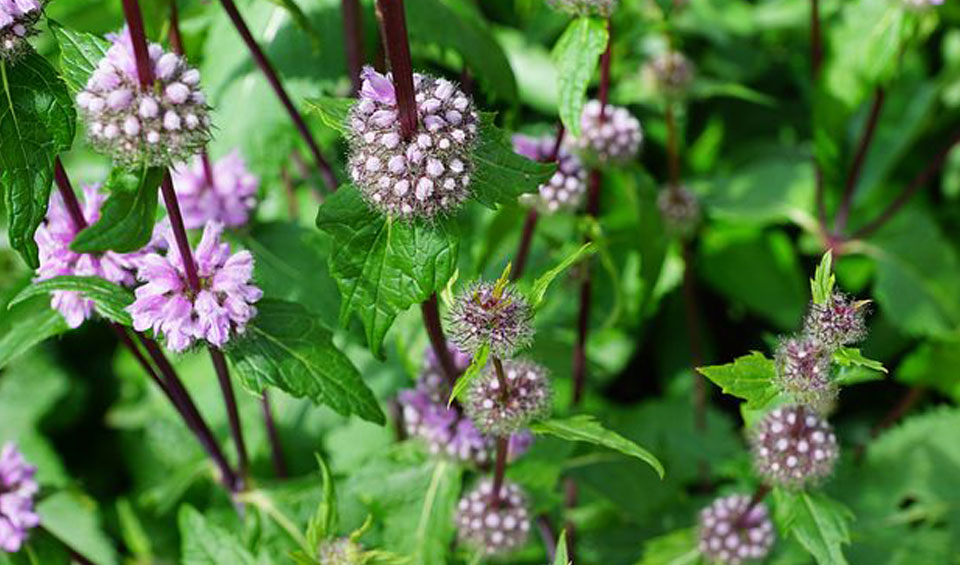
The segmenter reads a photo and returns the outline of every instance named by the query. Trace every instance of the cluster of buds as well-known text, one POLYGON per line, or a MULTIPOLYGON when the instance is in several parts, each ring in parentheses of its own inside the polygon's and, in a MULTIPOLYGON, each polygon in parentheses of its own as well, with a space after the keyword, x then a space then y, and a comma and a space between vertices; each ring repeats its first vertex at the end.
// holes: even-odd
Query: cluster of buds
POLYGON ((835 292, 824 304, 812 304, 804 324, 804 333, 831 350, 842 346, 855 344, 863 340, 867 334, 865 318, 868 308, 869 301, 855 301, 842 294, 835 292))
POLYGON ((642 139, 641 123, 625 108, 611 105, 604 105, 598 100, 590 100, 584 106, 581 118, 581 135, 569 141, 573 148, 588 162, 602 164, 627 162, 637 155, 642 139))
POLYGON ((692 62, 680 52, 669 50, 658 54, 651 59, 645 67, 645 73, 651 77, 656 88, 666 96, 675 97, 681 96, 686 93, 694 78, 694 70, 692 62))
POLYGON ((547 0, 548 4, 555 9, 569 13, 578 16, 598 16, 606 18, 610 17, 617 8, 619 0, 547 0))
POLYGON ((368 202, 383 213, 408 218, 428 218, 455 210, 469 197, 472 168, 472 151, 478 132, 478 117, 471 99, 453 83, 445 79, 418 74, 413 75, 419 129, 408 139, 403 138, 396 93, 390 74, 381 75, 368 66, 361 74, 363 81, 358 103, 353 106, 348 117, 350 154, 348 167, 350 176, 368 202))
POLYGON ((716 499, 701 511, 699 516, 698 545, 700 552, 708 562, 726 565, 739 565, 744 562, 763 559, 771 550, 775 537, 773 527, 766 505, 759 501, 753 502, 750 497, 742 495, 732 495, 716 499))
POLYGON ((528 346, 532 340, 534 332, 532 324, 533 311, 527 301, 522 295, 507 284, 505 279, 496 283, 478 282, 470 286, 457 296, 449 314, 449 321, 451 328, 451 340, 459 349, 474 356, 485 346, 489 347, 490 354, 500 358, 508 358, 528 346))
POLYGON ((42 12, 43 4, 40 0, 0 0, 0 62, 7 61, 13 62, 25 51, 27 44, 26 40, 34 31, 35 26, 42 12))
POLYGON ((521 548, 528 539, 531 524, 527 507, 527 498, 519 486, 504 482, 497 497, 493 497, 493 481, 484 478, 475 489, 464 496, 459 502, 455 518, 459 540, 489 556, 500 555, 521 548))
POLYGON ((811 408, 803 405, 792 405, 777 408, 768 413, 754 426, 749 435, 755 471, 770 484, 781 487, 798 489, 821 480, 831 474, 839 454, 839 446, 831 425, 811 408))
POLYGON ((496 362, 490 364, 485 371, 470 387, 464 409, 482 432, 498 436, 507 436, 523 429, 532 421, 549 414, 552 406, 552 392, 546 368, 527 360, 506 360, 502 362, 503 382, 497 372, 496 362))
POLYGON ((132 38, 128 28, 107 37, 113 43, 90 77, 85 88, 75 98, 87 121, 87 132, 92 145, 98 150, 109 155, 122 165, 168 166, 187 159, 201 150, 210 139, 210 118, 205 96, 200 88, 200 73, 178 55, 164 52, 159 44, 149 44, 149 71, 155 82, 145 86, 140 83, 132 38))
POLYGON ((832 405, 836 395, 836 388, 831 378, 832 359, 831 350, 823 347, 820 342, 807 336, 788 338, 782 341, 776 350, 776 381, 780 389, 791 394, 796 401, 819 408, 825 411, 832 405))
POLYGON ((660 192, 657 200, 658 208, 667 230, 671 233, 683 238, 691 236, 698 226, 701 218, 701 210, 699 201, 696 195, 686 187, 681 185, 672 185, 660 192))
POLYGON ((564 146, 557 147, 557 138, 553 135, 534 137, 518 134, 511 137, 515 152, 532 160, 541 162, 553 159, 555 148, 557 169, 549 181, 538 186, 539 198, 533 197, 525 200, 532 200, 541 211, 548 213, 554 213, 560 210, 574 211, 579 207, 587 188, 586 183, 587 174, 579 159, 564 146))
POLYGON ((189 229, 200 229, 210 222, 218 222, 229 228, 244 226, 249 220, 251 210, 255 207, 257 201, 256 197, 259 186, 259 179, 248 170, 245 162, 238 151, 233 151, 212 165, 203 157, 197 156, 191 164, 178 167, 173 171, 173 180, 185 227, 189 229))
POLYGON ((39 489, 35 478, 36 468, 28 464, 14 444, 8 442, 0 452, 0 550, 12 553, 19 551, 28 537, 28 531, 39 525, 40 519, 34 509, 34 497, 39 489))

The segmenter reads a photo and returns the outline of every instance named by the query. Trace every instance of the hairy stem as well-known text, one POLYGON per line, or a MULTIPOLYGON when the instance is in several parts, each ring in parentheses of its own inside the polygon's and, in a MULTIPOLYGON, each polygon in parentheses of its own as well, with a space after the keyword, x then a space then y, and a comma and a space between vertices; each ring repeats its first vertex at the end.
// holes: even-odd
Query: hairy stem
POLYGON ((271 406, 270 398, 267 390, 265 389, 260 399, 263 418, 271 451, 271 458, 275 473, 280 478, 287 478, 289 474, 284 455, 281 440, 275 422, 271 406))
POLYGON ((502 499, 500 495, 505 477, 509 444, 509 438, 506 436, 500 436, 496 438, 496 459, 494 473, 492 490, 490 496, 490 504, 494 509, 499 507, 502 499))
POLYGON ((197 294, 201 289, 201 284, 197 268, 189 242, 178 201, 169 171, 165 171, 161 183, 161 192, 171 225, 171 230, 174 236, 178 251, 182 261, 188 285, 192 293, 197 294))
POLYGON ((241 480, 245 478, 249 469, 249 461, 244 439, 236 398, 225 359, 222 351, 210 345, 208 350, 215 369, 227 412, 229 424, 237 452, 238 458, 238 470, 241 480))
POLYGON ((440 317, 437 295, 434 293, 429 299, 421 304, 422 317, 433 351, 450 386, 453 387, 460 375, 450 351, 444 334, 440 317))
POLYGON ((155 79, 152 68, 142 15, 138 0, 122 0, 124 14, 131 37, 135 56, 138 79, 143 90, 151 89, 155 79))
POLYGON ((377 7, 380 20, 383 43, 389 61, 396 93, 402 137, 409 140, 418 129, 418 120, 413 81, 413 71, 406 25, 404 4, 403 0, 377 0, 377 7))
POLYGON ((834 223, 834 232, 839 235, 845 230, 851 209, 853 198, 871 142, 872 142, 881 111, 885 100, 885 90, 878 86, 859 145, 846 180, 845 189, 834 223))
POLYGON ((359 0, 341 0, 341 10, 343 19, 346 59, 347 57, 347 68, 351 78, 352 92, 355 96, 360 90, 362 85, 360 74, 365 61, 363 27, 362 16, 359 0))

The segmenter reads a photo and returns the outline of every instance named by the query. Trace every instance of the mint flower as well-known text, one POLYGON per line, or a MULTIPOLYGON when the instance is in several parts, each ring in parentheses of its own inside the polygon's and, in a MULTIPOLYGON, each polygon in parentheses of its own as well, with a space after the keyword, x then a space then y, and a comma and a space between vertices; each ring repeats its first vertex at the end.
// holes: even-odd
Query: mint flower
POLYGON ((700 204, 695 194, 685 186, 672 186, 660 191, 657 201, 658 208, 666 228, 669 233, 685 238, 693 235, 700 222, 701 216, 700 204))
POLYGON ((34 497, 39 489, 35 479, 36 467, 28 465, 14 443, 6 443, 0 453, 0 549, 12 553, 19 551, 28 537, 28 531, 39 525, 40 520, 34 509, 34 497))
POLYGON ((694 74, 694 66, 687 57, 680 52, 670 50, 655 55, 645 67, 645 71, 653 78, 655 84, 659 91, 668 96, 681 96, 685 94, 693 80, 694 74))
POLYGON ((698 535, 699 540, 698 547, 700 552, 709 563, 728 565, 739 565, 747 561, 760 560, 767 556, 773 546, 775 535, 766 505, 759 501, 751 507, 751 497, 742 495, 733 495, 715 499, 711 504, 700 512, 698 535))
POLYGON ((867 305, 869 301, 854 301, 840 293, 834 293, 825 304, 812 304, 804 324, 804 332, 812 338, 818 341, 825 347, 831 349, 846 345, 851 345, 861 341, 866 337, 867 332, 865 319, 868 309, 867 305))
POLYGON ((839 454, 839 446, 831 425, 808 407, 801 405, 778 407, 767 414, 754 426, 749 435, 755 471, 771 485, 789 488, 801 488, 810 483, 815 483, 831 474, 839 454))
POLYGON ((23 53, 27 45, 26 38, 35 32, 34 28, 42 12, 43 4, 40 0, 0 0, 0 61, 6 61, 13 62, 23 53))
POLYGON ((531 361, 523 360, 507 360, 502 362, 507 390, 502 389, 494 367, 490 363, 482 376, 473 381, 464 405, 465 410, 480 430, 486 433, 497 436, 507 436, 524 428, 532 421, 549 415, 552 408, 552 392, 546 368, 531 361))
POLYGON ((409 141, 402 138, 396 97, 390 74, 382 75, 367 66, 362 72, 363 86, 359 94, 359 101, 351 109, 348 120, 350 153, 348 169, 351 178, 368 202, 383 213, 408 218, 428 218, 457 209, 470 195, 469 189, 472 171, 472 149, 478 133, 478 118, 471 99, 448 80, 414 73, 415 98, 418 112, 418 130, 409 141))
MULTIPOLYGON (((586 171, 578 158, 565 147, 561 146, 557 154, 557 170, 548 182, 538 186, 539 198, 528 198, 524 195, 525 200, 533 200, 541 210, 547 213, 553 213, 561 210, 572 211, 578 208, 586 191, 586 171)), ((541 162, 551 158, 556 141, 556 136, 552 135, 537 137, 516 134, 511 138, 515 152, 532 160, 541 162)))
POLYGON ((467 494, 459 501, 455 519, 459 541, 489 556, 504 554, 522 547, 529 537, 530 525, 527 497, 517 485, 507 482, 501 486, 498 504, 492 504, 491 497, 493 486, 492 479, 484 478, 475 489, 467 494))
POLYGON ((211 165, 212 185, 208 181, 202 158, 197 156, 190 165, 181 165, 173 170, 173 180, 186 229, 198 229, 203 227, 209 222, 221 222, 225 227, 234 228, 245 225, 249 220, 251 211, 256 205, 257 201, 256 197, 259 186, 259 179, 247 170, 246 164, 238 150, 235 150, 211 165))
POLYGON ((77 95, 76 101, 87 121, 87 131, 91 144, 99 151, 111 156, 122 165, 137 165, 143 163, 153 166, 168 166, 186 159, 200 151, 210 139, 210 121, 206 99, 200 88, 200 73, 175 53, 165 53, 160 45, 149 44, 149 55, 155 83, 145 90, 139 83, 132 41, 129 30, 125 28, 120 33, 107 36, 112 44, 93 72, 84 90, 77 95))
POLYGON ((581 118, 581 136, 570 139, 570 143, 586 161, 602 164, 627 162, 637 156, 642 139, 641 123, 625 108, 606 104, 603 121, 600 120, 601 102, 597 100, 590 100, 584 106, 581 118))
POLYGON ((262 291, 252 283, 254 263, 252 254, 248 251, 231 252, 229 244, 220 242, 223 225, 211 222, 205 227, 202 238, 194 253, 202 290, 197 293, 192 292, 188 285, 182 259, 170 234, 166 254, 152 253, 142 258, 137 274, 138 279, 145 284, 135 289, 136 300, 127 309, 133 317, 133 327, 138 331, 152 330, 156 334, 164 337, 168 348, 176 352, 184 351, 199 339, 221 349, 236 334, 243 334, 247 323, 257 314, 254 305, 262 296, 262 291))
POLYGON ((534 332, 532 325, 532 310, 524 297, 510 286, 502 286, 498 283, 478 282, 468 287, 457 296, 449 312, 450 334, 450 341, 465 353, 476 354, 484 345, 489 346, 491 355, 503 358, 508 358, 531 343, 534 332))
POLYGON ((781 389, 790 394, 799 402, 820 407, 830 405, 836 394, 836 389, 831 379, 831 351, 823 346, 820 341, 807 336, 787 338, 778 345, 775 356, 777 374, 776 383, 781 389))
POLYGON ((594 16, 609 17, 616 9, 618 5, 618 0, 547 0, 548 4, 555 9, 579 16, 594 16))

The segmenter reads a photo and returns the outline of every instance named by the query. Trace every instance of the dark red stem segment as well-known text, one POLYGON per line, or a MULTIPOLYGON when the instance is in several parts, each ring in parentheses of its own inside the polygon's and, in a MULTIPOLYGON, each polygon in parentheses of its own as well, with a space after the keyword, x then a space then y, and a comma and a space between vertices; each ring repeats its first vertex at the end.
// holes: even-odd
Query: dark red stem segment
POLYGON ((771 492, 771 488, 765 484, 760 484, 755 491, 748 505, 736 520, 736 527, 741 528, 746 526, 745 522, 746 518, 755 507, 771 492))
POLYGON ((322 176, 329 189, 334 192, 337 188, 337 180, 329 163, 323 156, 305 121, 293 103, 283 86, 275 70, 254 38, 238 10, 233 0, 220 0, 221 4, 246 45, 252 56, 266 78, 287 112, 303 140, 307 145, 322 176))
POLYGON ((608 34, 608 44, 600 59, 601 74, 598 95, 601 106, 601 110, 599 120, 601 124, 606 120, 606 108, 609 102, 610 78, 613 38, 613 33, 611 21, 608 17, 606 22, 608 34))
POLYGON ((219 383, 226 406, 229 424, 237 452, 238 458, 238 469, 241 480, 246 477, 249 467, 249 462, 242 429, 236 398, 225 359, 222 351, 210 345, 208 350, 218 378, 219 383))
POLYGON ((166 171, 161 181, 161 192, 171 225, 172 232, 176 241, 178 251, 183 263, 188 285, 190 289, 194 294, 200 291, 201 285, 196 265, 189 242, 170 173, 166 171))
POLYGON ((179 23, 179 14, 177 0, 170 0, 170 22, 169 39, 170 45, 176 54, 182 56, 185 54, 183 41, 179 23))
POLYGON ((77 231, 85 229, 88 225, 83 215, 81 207, 59 156, 56 156, 54 166, 54 176, 57 187, 66 208, 77 231))
POLYGON ((413 71, 406 25, 404 4, 403 0, 377 0, 378 13, 380 14, 381 32, 386 53, 389 61, 396 93, 402 136, 406 139, 410 139, 418 129, 418 119, 413 80, 413 71))
MULTIPOLYGON (((578 489, 575 481, 569 477, 564 478, 564 504, 567 509, 575 509, 578 503, 578 489)), ((576 544, 577 540, 575 524, 568 518, 564 524, 564 529, 567 534, 566 542, 567 540, 568 556, 572 563, 579 563, 576 559, 576 544)))
POLYGON ((209 154, 205 148, 200 155, 205 181, 208 188, 214 188, 215 180, 213 166, 209 154))
POLYGON ((693 399, 694 397, 695 428, 702 433, 706 428, 706 389, 704 379, 697 371, 703 364, 702 340, 695 279, 693 270, 694 254, 690 242, 683 242, 684 267, 683 282, 683 289, 687 329, 692 365, 694 382, 693 399))
POLYGON ((353 95, 355 95, 360 91, 362 84, 360 73, 365 62, 363 24, 359 0, 342 0, 341 7, 344 30, 345 47, 348 71, 350 75, 353 95))
POLYGON ((280 478, 287 478, 289 474, 280 438, 273 415, 268 391, 264 390, 260 399, 263 417, 264 422, 271 451, 271 458, 275 473, 280 478))
POLYGON ((499 436, 496 440, 496 457, 493 481, 492 490, 490 496, 490 505, 494 508, 499 508, 502 499, 501 494, 504 481, 508 456, 509 440, 508 436, 499 436))
POLYGON ((533 237, 539 216, 538 212, 535 208, 531 208, 528 213, 525 219, 522 232, 521 237, 512 272, 512 280, 516 280, 520 279, 525 269, 532 243, 533 237))
POLYGON ((876 438, 881 432, 890 427, 900 420, 906 414, 926 395, 927 391, 924 387, 911 387, 905 395, 901 399, 885 416, 871 431, 871 438, 876 438))
MULTIPOLYGON (((573 384, 573 394, 572 401, 575 407, 582 399, 586 376, 586 343, 588 335, 592 296, 592 278, 589 263, 585 261, 580 290, 580 306, 577 323, 577 336, 575 344, 572 370, 573 384)), ((599 212, 599 207, 601 180, 600 170, 594 169, 589 172, 588 185, 587 214, 596 218, 599 212)), ((587 241, 591 240, 588 235, 587 241)))
POLYGON ((453 387, 460 375, 450 351, 444 334, 440 317, 437 296, 434 292, 421 306, 423 320, 433 351, 450 386, 453 387))
POLYGON ((505 375, 505 373, 501 359, 496 356, 491 356, 492 363, 495 369, 495 373, 499 387, 500 393, 500 400, 505 403, 506 403, 509 398, 509 385, 505 375))
POLYGON ((555 559, 557 540, 557 534, 547 514, 541 514, 536 519, 536 524, 545 548, 549 563, 553 563, 555 559))
POLYGON ((141 88, 145 90, 151 88, 154 82, 153 73, 142 15, 138 0, 122 0, 124 14, 131 37, 136 61, 137 73, 141 88))
POLYGON ((846 180, 845 191, 834 222, 834 231, 839 235, 845 230, 851 209, 853 198, 871 142, 872 142, 881 111, 885 100, 885 91, 881 86, 876 92, 859 145, 846 180))
POLYGON ((672 101, 667 101, 665 108, 665 120, 667 131, 667 142, 668 164, 670 184, 669 189, 674 190, 679 187, 680 179, 680 163, 679 152, 678 133, 673 103, 672 101))

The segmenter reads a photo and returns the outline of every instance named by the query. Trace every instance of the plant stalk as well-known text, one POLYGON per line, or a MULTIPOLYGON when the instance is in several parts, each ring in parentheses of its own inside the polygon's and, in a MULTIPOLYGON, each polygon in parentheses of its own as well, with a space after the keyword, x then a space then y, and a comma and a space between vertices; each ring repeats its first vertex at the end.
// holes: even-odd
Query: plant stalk
POLYGON ((509 440, 509 436, 498 436, 496 439, 496 458, 493 482, 492 490, 490 496, 490 505, 494 508, 499 508, 502 498, 500 495, 504 481, 508 456, 509 440))
POLYGON ((402 137, 408 140, 418 131, 418 119, 413 80, 413 72, 406 24, 404 4, 403 0, 377 0, 377 7, 380 20, 383 43, 389 61, 396 93, 402 137))
POLYGON ((275 473, 280 478, 287 478, 289 474, 284 455, 281 440, 274 419, 269 395, 267 390, 265 389, 260 399, 264 423, 267 432, 267 436, 271 450, 271 458, 275 473))
POLYGON ((226 407, 230 429, 238 455, 238 471, 241 481, 245 479, 249 470, 249 461, 244 439, 240 417, 235 394, 224 355, 221 350, 211 345, 207 348, 215 369, 226 407))
MULTIPOLYGON (((573 384, 572 401, 574 406, 578 405, 582 399, 586 374, 586 348, 592 299, 592 279, 589 262, 585 260, 579 296, 580 304, 577 325, 577 336, 575 344, 572 371, 573 384)), ((599 211, 599 198, 601 183, 601 172, 593 168, 588 175, 588 191, 587 214, 596 218, 599 211)), ((588 235, 585 240, 591 240, 588 235)))
POLYGON ((143 90, 151 89, 155 79, 153 72, 142 15, 138 0, 122 0, 124 15, 131 36, 135 56, 138 79, 143 90))
POLYGON ((440 317, 437 295, 434 293, 429 299, 421 304, 422 318, 434 353, 440 365, 448 384, 453 387, 460 375, 450 351, 444 334, 440 317))
POLYGON ((837 235, 841 235, 846 228, 852 206, 853 197, 861 174, 867 153, 871 144, 885 99, 885 90, 878 86, 859 145, 846 181, 844 194, 834 222, 834 230, 837 235))
POLYGON ((528 212, 524 222, 521 237, 512 272, 511 279, 515 281, 520 279, 525 269, 532 243, 534 233, 539 218, 539 214, 534 206, 528 212))

